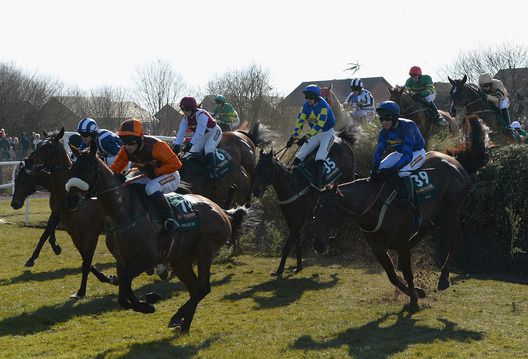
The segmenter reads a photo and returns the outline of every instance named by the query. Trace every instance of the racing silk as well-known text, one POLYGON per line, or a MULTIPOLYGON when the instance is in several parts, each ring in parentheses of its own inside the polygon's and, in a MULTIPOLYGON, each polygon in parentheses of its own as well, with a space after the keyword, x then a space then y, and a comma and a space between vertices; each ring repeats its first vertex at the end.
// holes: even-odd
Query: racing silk
POLYGON ((151 136, 144 136, 141 147, 133 153, 129 154, 124 147, 120 149, 114 162, 111 166, 112 170, 117 173, 120 173, 127 168, 129 160, 141 170, 142 170, 146 167, 153 167, 154 171, 155 177, 174 172, 182 168, 182 164, 178 157, 165 142, 151 136))
MULTIPOLYGON (((116 156, 120 150, 123 144, 120 138, 114 133, 108 130, 104 129, 98 129, 95 141, 97 145, 98 152, 102 157, 107 158, 116 156)), ((81 145, 81 149, 87 148, 85 147, 89 146, 83 143, 81 145)))
POLYGON ((236 123, 238 117, 238 113, 234 110, 233 106, 229 103, 225 103, 223 107, 219 106, 215 107, 213 111, 212 117, 218 120, 219 122, 230 125, 236 123))
POLYGON ((395 128, 387 130, 383 129, 379 132, 378 140, 373 159, 373 168, 378 168, 381 162, 383 154, 387 150, 393 150, 403 154, 400 159, 392 168, 399 170, 409 163, 412 159, 414 151, 418 151, 424 149, 425 145, 424 139, 416 125, 413 121, 407 119, 399 118, 395 128))
POLYGON ((327 131, 335 126, 335 116, 330 106, 322 97, 318 97, 317 101, 313 107, 309 105, 306 100, 297 117, 297 121, 295 127, 291 136, 294 138, 298 138, 305 122, 308 122, 311 129, 306 136, 308 138, 312 137, 320 132, 324 132, 327 131))
POLYGON ((353 92, 351 92, 348 96, 345 101, 345 103, 351 104, 355 104, 357 105, 359 109, 373 109, 374 107, 374 99, 372 95, 368 90, 364 89, 363 88, 361 92, 358 96, 353 92))
POLYGON ((216 122, 212 116, 206 111, 199 108, 192 116, 188 117, 184 116, 181 120, 179 128, 174 144, 179 145, 183 143, 186 130, 189 129, 195 133, 190 141, 193 146, 194 145, 200 142, 205 133, 216 126, 216 122))
POLYGON ((492 79, 491 88, 489 91, 484 91, 479 85, 479 91, 485 96, 487 100, 497 105, 508 96, 508 93, 501 80, 496 79, 492 79))
POLYGON ((418 82, 415 82, 410 78, 406 80, 405 87, 406 91, 411 95, 416 94, 424 98, 434 93, 435 92, 435 88, 433 84, 432 78, 428 75, 423 75, 419 77, 418 82))

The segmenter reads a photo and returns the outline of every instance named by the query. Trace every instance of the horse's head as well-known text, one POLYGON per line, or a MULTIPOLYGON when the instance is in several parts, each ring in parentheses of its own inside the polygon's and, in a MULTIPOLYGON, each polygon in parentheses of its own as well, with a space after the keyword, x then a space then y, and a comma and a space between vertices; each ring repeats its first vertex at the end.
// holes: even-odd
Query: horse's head
POLYGON ((273 174, 274 160, 274 154, 272 149, 267 153, 261 148, 258 162, 255 168, 252 187, 253 191, 253 195, 258 198, 262 197, 266 189, 271 183, 271 179, 273 174))
POLYGON ((26 198, 35 192, 36 188, 34 177, 26 172, 24 163, 21 162, 17 167, 16 172, 14 184, 14 190, 11 203, 11 207, 16 210, 21 208, 26 198))
POLYGON ((449 92, 452 102, 454 106, 459 107, 466 105, 469 100, 466 93, 467 93, 466 88, 467 77, 465 74, 462 79, 451 79, 449 76, 448 79, 452 86, 449 92))
POLYGON ((78 157, 72 168, 72 174, 65 186, 68 193, 67 201, 68 203, 68 207, 71 211, 78 210, 81 199, 93 192, 100 176, 99 161, 96 156, 97 152, 97 147, 94 141, 92 142, 89 149, 80 152, 78 157))
POLYGON ((400 103, 402 99, 403 93, 404 95, 405 86, 401 86, 397 85, 394 87, 390 87, 389 85, 388 90, 390 95, 389 100, 398 103, 400 103))
POLYGON ((328 252, 328 248, 327 239, 334 237, 342 220, 342 211, 339 207, 338 202, 342 196, 337 185, 333 184, 320 192, 319 197, 314 207, 312 225, 312 234, 313 232, 312 244, 315 251, 320 254, 324 254, 328 252))
POLYGON ((60 131, 48 135, 44 140, 40 142, 36 149, 29 154, 25 160, 25 171, 31 175, 36 175, 40 170, 49 174, 54 169, 63 166, 69 166, 68 162, 60 163, 65 157, 60 155, 66 153, 62 144, 61 140, 64 134, 64 127, 60 131))

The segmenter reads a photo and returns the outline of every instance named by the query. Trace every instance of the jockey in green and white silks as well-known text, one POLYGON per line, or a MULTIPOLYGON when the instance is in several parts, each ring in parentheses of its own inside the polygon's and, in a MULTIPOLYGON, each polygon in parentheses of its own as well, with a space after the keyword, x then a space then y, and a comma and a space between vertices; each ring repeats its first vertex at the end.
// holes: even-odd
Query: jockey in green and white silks
POLYGON ((322 98, 319 86, 315 85, 308 85, 303 91, 306 100, 302 108, 297 117, 297 121, 294 129, 287 143, 287 147, 291 147, 296 139, 298 145, 302 147, 295 156, 294 165, 299 165, 313 150, 318 149, 315 157, 316 163, 316 186, 321 187, 324 170, 324 162, 334 141, 334 127, 336 122, 334 114, 329 104, 322 98), (306 135, 299 139, 300 134, 305 123, 309 123, 310 129, 306 135))

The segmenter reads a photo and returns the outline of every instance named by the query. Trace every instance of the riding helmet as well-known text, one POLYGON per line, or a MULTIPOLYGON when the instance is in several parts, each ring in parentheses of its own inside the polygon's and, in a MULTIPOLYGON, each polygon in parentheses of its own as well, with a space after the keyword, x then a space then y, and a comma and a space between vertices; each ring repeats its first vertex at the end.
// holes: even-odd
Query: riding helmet
POLYGON ((118 130, 118 135, 121 137, 136 137, 139 141, 144 135, 143 127, 141 123, 138 119, 130 118, 128 118, 121 124, 118 130))
POLYGON ((98 128, 97 124, 94 119, 88 118, 82 118, 79 123, 78 125, 77 132, 82 135, 89 135, 93 136, 97 135, 98 128))
POLYGON ((217 95, 214 100, 216 103, 221 104, 225 104, 226 102, 226 98, 222 95, 217 95))
POLYGON ((398 105, 398 104, 393 101, 383 101, 376 109, 376 111, 380 118, 380 120, 387 119, 397 120, 400 115, 400 109, 398 105))
POLYGON ((306 94, 310 93, 316 96, 316 98, 321 96, 321 91, 319 86, 314 84, 310 84, 303 89, 303 94, 308 95, 306 94))
POLYGON ((422 75, 422 71, 420 67, 418 66, 412 66, 409 71, 409 75, 412 76, 420 76, 422 75))
POLYGON ((356 78, 351 81, 351 88, 354 90, 361 90, 363 88, 363 84, 361 79, 357 78, 356 78))

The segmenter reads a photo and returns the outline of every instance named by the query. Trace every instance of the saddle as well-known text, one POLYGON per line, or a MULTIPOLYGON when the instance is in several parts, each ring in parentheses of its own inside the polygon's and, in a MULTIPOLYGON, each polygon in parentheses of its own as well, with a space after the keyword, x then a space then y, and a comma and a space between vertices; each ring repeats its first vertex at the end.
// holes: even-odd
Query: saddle
MULTIPOLYGON (((316 153, 314 151, 307 156, 304 161, 295 167, 296 172, 300 173, 302 176, 309 184, 316 185, 316 170, 315 157, 316 153)), ((336 163, 329 154, 324 161, 324 167, 325 169, 323 177, 323 187, 329 184, 336 182, 343 174, 341 170, 336 163)))
MULTIPOLYGON (((216 165, 214 169, 216 176, 216 178, 220 178, 224 176, 232 170, 233 168, 232 156, 228 152, 223 149, 218 148, 214 151, 215 161, 216 165)), ((203 153, 200 154, 188 152, 189 153, 184 154, 181 159, 184 167, 188 167, 198 171, 203 171, 206 175, 208 172, 208 166, 207 162, 203 153)))

